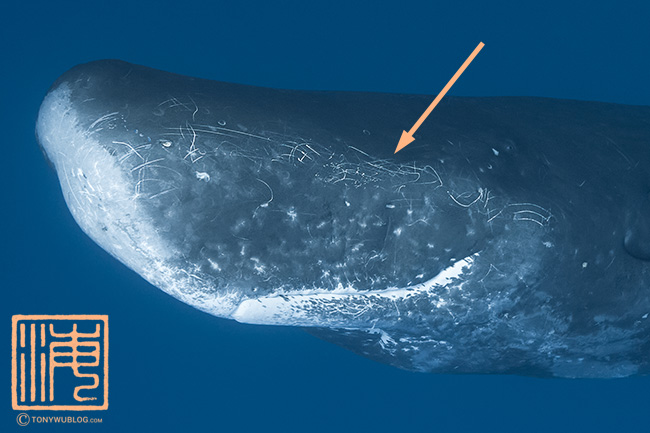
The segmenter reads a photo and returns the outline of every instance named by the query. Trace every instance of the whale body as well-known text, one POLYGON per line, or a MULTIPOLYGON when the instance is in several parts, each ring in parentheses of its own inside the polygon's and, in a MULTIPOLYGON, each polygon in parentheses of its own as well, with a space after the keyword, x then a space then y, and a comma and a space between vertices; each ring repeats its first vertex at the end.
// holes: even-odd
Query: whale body
POLYGON ((213 315, 253 324, 302 326, 314 334, 370 358, 408 370, 442 373, 488 373, 567 377, 620 377, 650 372, 650 107, 527 97, 445 98, 415 135, 416 141, 394 155, 401 131, 408 128, 429 104, 431 96, 370 93, 280 90, 191 78, 110 59, 79 65, 60 76, 43 100, 37 122, 37 140, 57 173, 68 208, 83 231, 109 253, 157 287, 184 302, 213 315))

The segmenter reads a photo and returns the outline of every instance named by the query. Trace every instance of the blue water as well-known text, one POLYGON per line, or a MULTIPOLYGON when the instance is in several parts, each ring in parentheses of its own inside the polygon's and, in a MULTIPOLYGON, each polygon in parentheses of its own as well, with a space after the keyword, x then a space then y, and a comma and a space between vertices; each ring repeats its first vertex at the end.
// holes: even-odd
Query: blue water
POLYGON ((109 410, 93 414, 103 419, 102 425, 65 426, 61 431, 162 431, 381 432, 385 431, 470 432, 633 432, 650 430, 650 377, 615 380, 545 380, 519 377, 431 375, 410 373, 372 362, 292 328, 247 326, 209 316, 168 297, 114 260, 82 233, 66 209, 55 175, 40 154, 33 134, 38 105, 51 83, 72 65, 100 58, 116 58, 186 75, 274 87, 436 94, 480 41, 487 45, 449 93, 453 95, 529 95, 650 105, 649 2, 638 1, 523 2, 354 2, 216 1, 203 4, 189 0, 177 2, 16 2, 2 7, 2 128, 0 132, 2 191, 2 303, 0 374, 1 431, 27 430, 54 431, 53 425, 18 427, 10 398, 10 331, 12 314, 109 314, 111 334, 109 410))

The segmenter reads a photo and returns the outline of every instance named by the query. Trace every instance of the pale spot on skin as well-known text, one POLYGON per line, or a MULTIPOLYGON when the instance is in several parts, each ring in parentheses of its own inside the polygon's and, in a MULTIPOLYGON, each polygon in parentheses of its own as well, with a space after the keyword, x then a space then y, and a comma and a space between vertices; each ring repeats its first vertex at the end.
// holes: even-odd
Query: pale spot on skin
POLYGON ((197 179, 199 180, 203 180, 207 182, 211 181, 210 180, 210 176, 208 173, 202 172, 196 172, 195 174, 197 179))
POLYGON ((222 270, 218 263, 214 261, 213 260, 208 258, 208 262, 210 263, 211 268, 217 271, 221 271, 222 270))

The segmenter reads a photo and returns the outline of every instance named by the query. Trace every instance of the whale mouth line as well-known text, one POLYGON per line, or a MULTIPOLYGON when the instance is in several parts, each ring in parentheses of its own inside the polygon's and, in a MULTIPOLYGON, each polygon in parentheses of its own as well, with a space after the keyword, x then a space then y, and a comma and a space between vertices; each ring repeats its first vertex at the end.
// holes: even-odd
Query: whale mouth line
MULTIPOLYGON (((330 291, 318 290, 278 293, 268 296, 243 300, 230 315, 235 320, 242 323, 265 325, 283 325, 312 327, 349 328, 353 327, 364 328, 374 327, 374 323, 368 321, 365 316, 371 311, 384 308, 399 309, 398 304, 416 296, 428 294, 439 288, 443 288, 457 281, 462 275, 470 270, 480 253, 474 253, 458 261, 444 269, 428 281, 407 287, 367 291, 359 291, 349 288, 330 291)), ((441 306, 447 303, 441 299, 436 305, 441 306)))

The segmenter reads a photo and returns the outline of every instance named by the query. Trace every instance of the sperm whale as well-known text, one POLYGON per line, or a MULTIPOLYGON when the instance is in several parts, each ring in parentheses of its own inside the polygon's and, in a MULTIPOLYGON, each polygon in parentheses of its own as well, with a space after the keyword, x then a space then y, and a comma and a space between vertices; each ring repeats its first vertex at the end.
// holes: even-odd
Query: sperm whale
POLYGON ((398 136, 428 104, 430 97, 379 93, 282 90, 190 78, 112 59, 75 66, 56 81, 41 104, 36 127, 38 143, 57 173, 67 206, 81 229, 102 248, 158 288, 188 304, 213 315, 252 324, 301 326, 319 337, 375 360, 409 370, 440 373, 489 373, 566 377, 618 377, 650 373, 650 107, 528 97, 445 98, 408 147, 394 155, 398 136))

